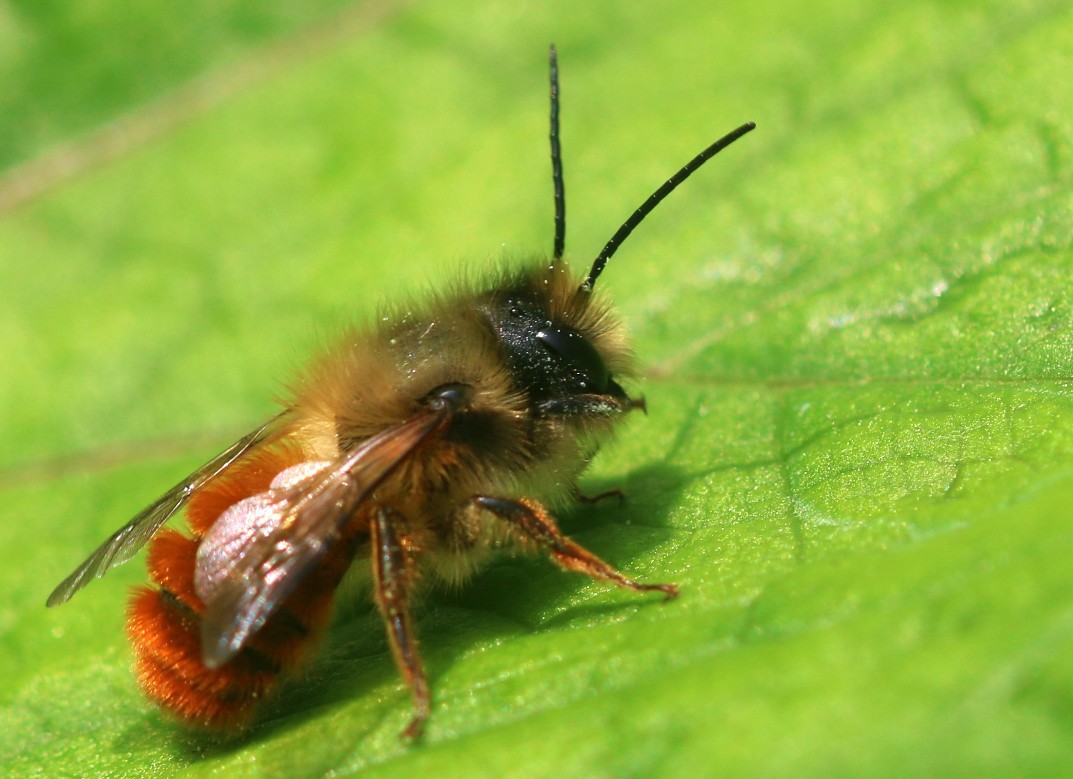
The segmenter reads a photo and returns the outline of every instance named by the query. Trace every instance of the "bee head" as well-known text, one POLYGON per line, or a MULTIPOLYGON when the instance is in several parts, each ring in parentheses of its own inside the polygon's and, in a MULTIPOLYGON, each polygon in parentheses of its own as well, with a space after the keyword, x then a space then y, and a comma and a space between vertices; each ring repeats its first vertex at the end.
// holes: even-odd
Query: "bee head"
POLYGON ((529 269, 490 287, 481 306, 507 364, 514 384, 533 403, 578 396, 602 396, 611 400, 625 401, 626 395, 613 376, 630 373, 630 362, 622 327, 599 296, 578 291, 578 279, 559 261, 543 268, 529 269))

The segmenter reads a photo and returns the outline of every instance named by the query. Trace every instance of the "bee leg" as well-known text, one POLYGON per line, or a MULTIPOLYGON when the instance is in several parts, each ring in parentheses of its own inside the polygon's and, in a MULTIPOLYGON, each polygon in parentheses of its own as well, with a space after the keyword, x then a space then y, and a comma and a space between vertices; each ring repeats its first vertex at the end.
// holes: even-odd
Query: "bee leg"
POLYGON ((430 712, 430 695, 427 679, 420 656, 409 603, 410 592, 416 581, 416 570, 411 552, 396 511, 380 507, 371 526, 375 600, 383 619, 395 661, 412 694, 414 710, 414 717, 401 735, 405 740, 419 738, 430 712))
POLYGON ((678 586, 671 584, 647 584, 638 582, 626 576, 604 561, 562 534, 554 519, 539 503, 524 498, 515 500, 476 495, 472 500, 478 506, 501 518, 524 537, 548 551, 555 562, 565 569, 586 574, 595 579, 608 581, 620 587, 640 592, 655 591, 663 592, 668 600, 678 595, 678 586))
POLYGON ((590 505, 598 503, 606 499, 615 498, 620 506, 626 499, 626 494, 622 489, 616 488, 599 493, 591 496, 583 494, 575 488, 574 491, 574 496, 577 501, 583 504, 590 505))

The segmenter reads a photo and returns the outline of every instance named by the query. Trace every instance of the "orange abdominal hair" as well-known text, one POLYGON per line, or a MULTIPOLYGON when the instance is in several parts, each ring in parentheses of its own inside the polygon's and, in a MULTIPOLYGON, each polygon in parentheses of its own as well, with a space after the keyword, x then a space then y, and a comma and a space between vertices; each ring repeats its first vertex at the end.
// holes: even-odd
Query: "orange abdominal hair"
POLYGON ((320 636, 329 620, 333 595, 351 561, 354 538, 342 539, 233 659, 216 669, 207 668, 203 661, 200 617, 205 608, 194 587, 196 556, 201 539, 228 508, 248 497, 266 492, 276 474, 306 459, 295 446, 264 449, 244 459, 193 495, 186 510, 191 537, 171 528, 159 532, 149 544, 147 567, 155 587, 136 587, 128 606, 127 633, 134 649, 136 677, 147 696, 170 713, 191 724, 217 728, 240 728, 248 723, 257 704, 276 686, 279 677, 295 667, 320 636))

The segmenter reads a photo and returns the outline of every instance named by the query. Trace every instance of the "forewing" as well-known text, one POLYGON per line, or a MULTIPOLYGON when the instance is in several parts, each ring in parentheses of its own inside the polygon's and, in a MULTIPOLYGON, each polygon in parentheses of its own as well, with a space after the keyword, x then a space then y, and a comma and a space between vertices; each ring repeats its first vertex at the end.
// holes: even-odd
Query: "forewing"
POLYGON ((251 635, 261 628, 283 600, 288 597, 338 536, 340 530, 358 508, 385 479, 424 443, 442 431, 448 423, 449 411, 430 410, 369 439, 356 450, 281 497, 284 512, 276 530, 268 535, 252 536, 249 545, 238 553, 238 558, 201 616, 203 661, 210 668, 218 667, 235 655, 251 635))
POLYGON ((111 536, 52 591, 46 605, 52 607, 66 602, 79 590, 91 581, 104 575, 108 570, 131 559, 144 544, 174 515, 184 506, 195 492, 224 471, 252 448, 274 437, 280 430, 286 411, 240 439, 170 489, 161 497, 139 513, 111 536))

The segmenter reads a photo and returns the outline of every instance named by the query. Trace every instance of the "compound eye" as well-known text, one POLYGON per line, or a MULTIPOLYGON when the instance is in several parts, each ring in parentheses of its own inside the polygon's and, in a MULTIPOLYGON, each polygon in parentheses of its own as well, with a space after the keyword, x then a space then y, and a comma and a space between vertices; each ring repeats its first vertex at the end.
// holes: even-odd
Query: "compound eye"
POLYGON ((610 377, 602 358, 593 345, 578 332, 570 328, 554 326, 549 326, 540 330, 536 337, 545 347, 564 358, 574 368, 584 376, 583 388, 598 395, 606 393, 610 377))

